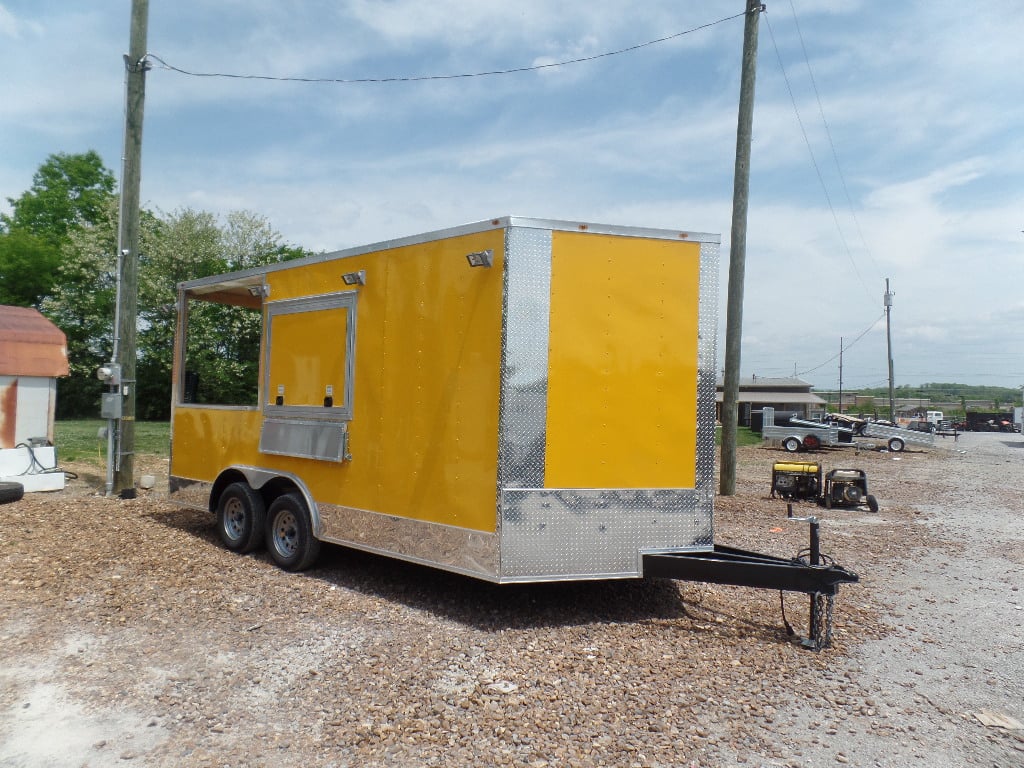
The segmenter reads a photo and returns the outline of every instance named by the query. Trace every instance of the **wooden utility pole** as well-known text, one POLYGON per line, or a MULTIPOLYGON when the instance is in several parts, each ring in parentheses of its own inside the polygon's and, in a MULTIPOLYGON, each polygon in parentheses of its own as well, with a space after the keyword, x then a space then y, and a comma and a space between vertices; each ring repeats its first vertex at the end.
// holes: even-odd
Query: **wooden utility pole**
POLYGON ((896 416, 894 406, 894 374, 891 335, 891 326, 890 317, 892 305, 892 294, 889 289, 889 280, 887 277, 886 282, 886 291, 884 295, 884 305, 886 317, 887 337, 888 371, 888 387, 890 419, 894 425, 896 422, 896 416))
POLYGON ((728 288, 725 363, 723 389, 720 493, 724 496, 734 495, 736 486, 736 444, 738 421, 738 402, 741 347, 749 178, 759 16, 764 6, 757 0, 746 0, 746 15, 743 46, 740 95, 738 115, 728 288))
POLYGON ((142 136, 145 90, 148 14, 149 0, 132 0, 129 54, 124 57, 126 69, 126 91, 124 145, 120 195, 119 248, 118 260, 121 266, 117 303, 114 360, 120 364, 123 399, 119 424, 114 491, 127 498, 134 494, 134 449, 136 397, 136 356, 137 296, 140 235, 140 196, 142 136))
POLYGON ((843 338, 840 337, 839 368, 839 398, 838 411, 841 415, 843 411, 842 403, 843 389, 843 338))

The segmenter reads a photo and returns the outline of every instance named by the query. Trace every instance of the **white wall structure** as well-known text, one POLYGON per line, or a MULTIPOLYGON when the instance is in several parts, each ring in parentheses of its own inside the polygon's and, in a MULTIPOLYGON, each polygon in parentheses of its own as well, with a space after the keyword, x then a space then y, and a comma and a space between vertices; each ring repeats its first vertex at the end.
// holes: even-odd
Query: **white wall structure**
POLYGON ((53 446, 56 397, 56 377, 69 374, 65 334, 33 308, 0 306, 0 481, 19 482, 29 491, 61 489, 64 484, 64 473, 56 471, 56 450, 53 446))

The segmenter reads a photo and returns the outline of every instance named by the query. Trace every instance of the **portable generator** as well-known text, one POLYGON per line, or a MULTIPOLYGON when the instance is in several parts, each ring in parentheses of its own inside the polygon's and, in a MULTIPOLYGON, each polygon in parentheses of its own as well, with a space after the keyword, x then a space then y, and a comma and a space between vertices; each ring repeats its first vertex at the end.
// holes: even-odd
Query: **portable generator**
POLYGON ((868 493, 868 489, 866 473, 862 470, 856 469, 832 469, 825 476, 821 502, 825 507, 830 509, 834 507, 855 508, 864 505, 872 512, 877 512, 879 508, 878 502, 874 496, 868 493))
POLYGON ((776 462, 773 466, 772 475, 771 498, 778 496, 784 499, 797 500, 817 500, 822 486, 822 469, 819 464, 807 462, 776 462))
POLYGON ((820 464, 809 462, 775 462, 772 471, 771 498, 780 497, 787 500, 812 501, 827 508, 855 508, 866 506, 871 513, 879 510, 877 499, 868 492, 866 472, 859 469, 833 469, 824 474, 820 464))

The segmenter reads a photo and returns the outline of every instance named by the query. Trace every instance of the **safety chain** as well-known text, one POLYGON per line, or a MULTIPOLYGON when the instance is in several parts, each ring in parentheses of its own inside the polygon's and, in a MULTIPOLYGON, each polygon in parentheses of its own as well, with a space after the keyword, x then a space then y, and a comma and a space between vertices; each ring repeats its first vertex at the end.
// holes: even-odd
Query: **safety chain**
POLYGON ((835 597, 831 594, 815 593, 810 597, 814 603, 813 620, 809 635, 809 639, 812 643, 815 650, 820 650, 831 646, 833 635, 833 616, 835 597))

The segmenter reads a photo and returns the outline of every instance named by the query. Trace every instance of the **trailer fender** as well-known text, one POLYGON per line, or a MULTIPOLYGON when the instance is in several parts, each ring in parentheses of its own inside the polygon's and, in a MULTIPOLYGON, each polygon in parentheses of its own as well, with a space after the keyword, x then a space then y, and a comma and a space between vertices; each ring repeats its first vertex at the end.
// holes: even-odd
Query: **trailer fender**
POLYGON ((276 498, 286 493, 297 491, 303 496, 310 513, 313 535, 319 539, 322 533, 321 520, 317 503, 305 483, 297 476, 291 473, 248 466, 232 466, 222 472, 215 483, 210 498, 211 510, 215 510, 221 491, 233 482, 243 479, 254 489, 262 492, 268 508, 276 498))

